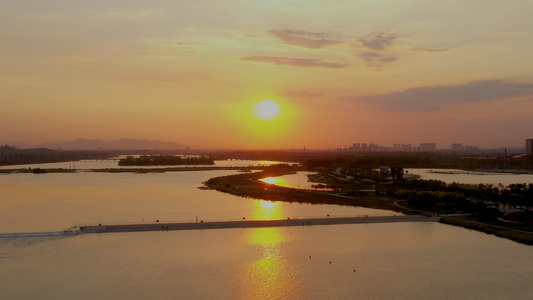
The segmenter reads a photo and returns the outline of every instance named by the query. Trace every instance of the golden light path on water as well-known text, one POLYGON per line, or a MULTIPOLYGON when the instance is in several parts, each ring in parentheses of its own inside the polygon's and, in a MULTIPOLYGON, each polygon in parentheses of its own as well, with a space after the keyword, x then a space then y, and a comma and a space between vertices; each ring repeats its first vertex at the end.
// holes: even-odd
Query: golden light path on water
POLYGON ((275 185, 279 186, 288 187, 293 187, 287 180, 281 177, 265 177, 267 178, 258 179, 261 181, 266 183, 275 185))
MULTIPOLYGON (((242 266, 239 273, 241 285, 241 299, 277 299, 290 298, 289 295, 297 295, 302 288, 301 281, 297 275, 300 271, 298 267, 284 256, 285 244, 291 240, 285 228, 258 228, 250 229, 249 233, 246 237, 246 244, 254 248, 255 260, 248 262, 242 266)), ((283 214, 283 207, 273 202, 261 200, 254 209, 253 214, 254 219, 281 219, 283 214)))
POLYGON ((258 160, 257 165, 265 165, 267 166, 279 164, 285 164, 282 162, 274 161, 264 160, 263 161, 259 161, 258 160))

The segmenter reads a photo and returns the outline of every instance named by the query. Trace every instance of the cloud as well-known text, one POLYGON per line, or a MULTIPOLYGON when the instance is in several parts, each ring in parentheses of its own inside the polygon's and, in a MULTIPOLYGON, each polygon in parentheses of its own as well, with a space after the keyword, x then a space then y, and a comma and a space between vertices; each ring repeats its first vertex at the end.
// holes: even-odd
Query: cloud
POLYGON ((177 42, 176 45, 183 46, 193 46, 204 45, 208 45, 205 43, 197 43, 181 42, 177 42))
POLYGON ((325 48, 329 46, 336 45, 343 43, 342 41, 335 40, 329 39, 331 36, 324 33, 314 32, 302 30, 270 30, 269 33, 277 38, 282 42, 286 44, 298 46, 311 49, 318 49, 325 48))
POLYGON ((392 54, 382 54, 378 52, 360 51, 358 51, 354 54, 357 56, 367 63, 367 65, 374 66, 381 66, 385 64, 386 63, 393 62, 399 59, 398 58, 398 57, 392 54))
POLYGON ((355 50, 353 54, 358 57, 370 66, 380 67, 387 63, 393 62, 398 60, 398 55, 385 51, 395 45, 395 41, 397 38, 397 34, 390 31, 384 31, 382 32, 373 32, 358 40, 358 44, 354 45, 355 50))
POLYGON ((477 102, 489 100, 523 96, 529 95, 533 97, 533 83, 514 83, 497 80, 488 80, 486 81, 476 81, 460 85, 448 86, 426 87, 418 87, 382 95, 375 95, 355 98, 358 101, 363 101, 377 104, 388 110, 403 111, 439 111, 446 105, 469 102, 477 102))
POLYGON ((313 67, 326 68, 337 69, 344 68, 348 66, 348 64, 344 64, 333 62, 324 61, 317 59, 288 58, 282 57, 256 56, 246 56, 239 59, 245 61, 260 62, 267 63, 271 63, 275 65, 286 65, 300 67, 313 67))
POLYGON ((430 52, 432 53, 439 52, 443 52, 451 50, 450 48, 440 49, 435 49, 420 47, 414 47, 410 49, 414 51, 430 52))
POLYGON ((359 40, 360 43, 363 47, 377 51, 381 51, 385 50, 394 44, 394 42, 397 37, 395 33, 388 31, 380 32, 377 33, 373 32, 369 34, 363 38, 359 40))

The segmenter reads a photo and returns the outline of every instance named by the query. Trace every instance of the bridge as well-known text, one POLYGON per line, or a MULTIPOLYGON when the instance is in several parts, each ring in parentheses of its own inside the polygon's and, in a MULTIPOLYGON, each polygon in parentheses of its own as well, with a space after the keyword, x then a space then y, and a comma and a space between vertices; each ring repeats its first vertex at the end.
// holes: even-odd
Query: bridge
POLYGON ((192 222, 165 222, 143 223, 121 224, 103 224, 79 225, 79 231, 82 233, 100 233, 123 232, 157 231, 180 230, 224 229, 231 228, 247 228, 270 227, 305 226, 328 225, 351 224, 391 223, 394 222, 435 222, 439 220, 439 217, 430 217, 419 215, 400 215, 396 216, 369 216, 347 217, 294 218, 281 219, 275 220, 254 220, 212 221, 206 222, 202 221, 192 222))

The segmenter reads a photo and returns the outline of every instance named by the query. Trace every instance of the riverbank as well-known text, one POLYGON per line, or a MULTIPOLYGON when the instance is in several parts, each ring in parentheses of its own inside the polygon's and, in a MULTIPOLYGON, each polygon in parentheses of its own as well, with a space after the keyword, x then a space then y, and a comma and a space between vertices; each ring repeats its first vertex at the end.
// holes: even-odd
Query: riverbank
POLYGON ((510 228, 506 226, 502 226, 495 224, 489 224, 485 222, 480 222, 472 220, 470 216, 451 216, 449 217, 443 217, 438 221, 441 223, 452 225, 483 232, 489 234, 515 241, 516 242, 528 245, 533 245, 533 232, 529 232, 517 229, 510 228))

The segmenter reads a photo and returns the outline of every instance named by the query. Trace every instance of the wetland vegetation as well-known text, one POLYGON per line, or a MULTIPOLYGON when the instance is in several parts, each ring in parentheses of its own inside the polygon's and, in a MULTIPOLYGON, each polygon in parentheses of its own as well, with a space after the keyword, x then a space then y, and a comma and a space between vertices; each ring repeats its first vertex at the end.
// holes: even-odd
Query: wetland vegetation
POLYGON ((143 155, 138 157, 128 156, 119 160, 118 165, 121 166, 153 166, 176 165, 215 165, 213 157, 209 156, 191 156, 169 155, 143 155))

